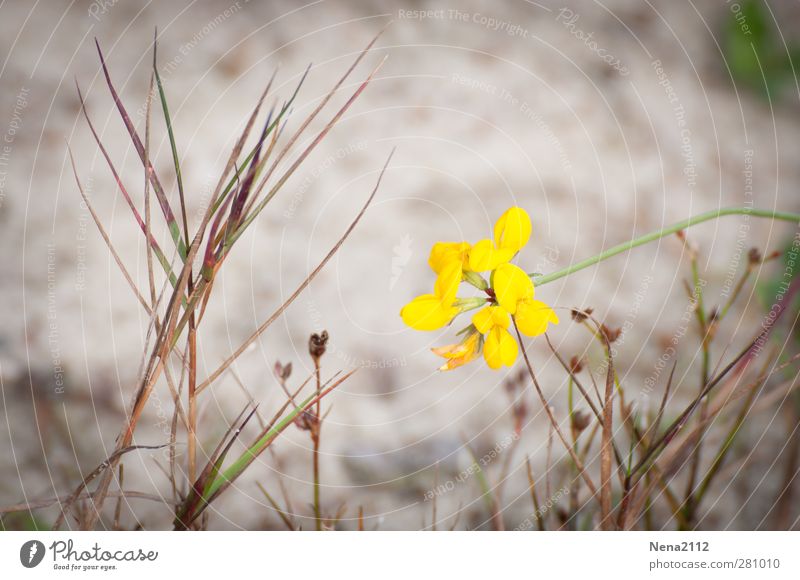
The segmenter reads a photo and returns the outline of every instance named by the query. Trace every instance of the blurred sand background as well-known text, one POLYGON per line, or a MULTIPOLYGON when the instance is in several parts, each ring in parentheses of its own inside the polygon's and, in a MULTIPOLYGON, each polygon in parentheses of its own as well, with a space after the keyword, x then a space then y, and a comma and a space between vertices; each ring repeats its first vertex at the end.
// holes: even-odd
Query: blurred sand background
MULTIPOLYGON (((127 108, 141 111, 147 91, 153 29, 159 27, 159 57, 181 153, 191 219, 198 220, 236 136, 269 76, 279 64, 277 93, 287 98, 308 63, 314 65, 295 105, 294 123, 313 107, 380 27, 394 21, 335 101, 341 103, 374 63, 389 57, 366 92, 255 224, 225 267, 199 340, 205 372, 210 372, 292 292, 341 234, 366 198, 390 149, 398 147, 377 199, 339 254, 292 307, 235 366, 236 373, 267 416, 282 400, 271 370, 276 361, 292 362, 296 384, 312 370, 306 347, 309 333, 325 328, 332 335, 323 373, 363 366, 332 398, 323 441, 323 499, 329 513, 346 501, 345 529, 363 504, 369 529, 414 529, 430 524, 430 504, 423 501, 439 467, 439 482, 454 478, 469 462, 462 436, 478 449, 491 449, 510 434, 509 402, 503 387, 507 372, 491 372, 481 363, 444 375, 428 348, 452 341, 455 329, 423 334, 404 328, 397 312, 411 297, 428 291, 434 279, 425 262, 434 241, 486 238, 495 219, 510 205, 521 205, 533 216, 534 238, 517 261, 529 271, 550 272, 638 234, 718 206, 743 205, 798 211, 799 166, 797 86, 772 102, 733 83, 721 55, 721 31, 733 14, 724 1, 406 2, 222 2, 7 2, 0 6, 0 130, 8 148, 1 181, 0 372, 3 390, 0 444, 0 505, 68 493, 84 473, 108 455, 137 376, 148 321, 117 269, 80 198, 69 164, 67 141, 75 152, 78 171, 117 248, 143 288, 147 288, 143 242, 79 112, 74 80, 79 80, 95 123, 136 200, 142 200, 142 172, 100 75, 93 38, 97 36, 127 108), (575 32, 592 33, 592 48, 575 32)), ((666 341, 679 330, 687 302, 681 281, 689 274, 685 248, 673 237, 542 288, 538 296, 557 307, 589 306, 613 327, 626 324, 617 364, 633 391, 653 373, 666 341)), ((307 435, 293 428, 212 510, 211 528, 260 528, 280 525, 254 483, 273 486, 280 472, 298 512, 307 515, 311 492, 307 435)), ((772 471, 781 452, 782 422, 769 412, 752 425, 746 439, 755 450, 700 527, 769 528, 768 511, 781 475, 772 471)), ((689 238, 701 248, 708 303, 719 302, 731 269, 743 266, 748 247, 776 250, 795 234, 792 225, 728 218, 691 230, 689 238)), ((540 475, 546 466, 547 428, 540 406, 528 398, 534 417, 514 455, 505 493, 509 528, 530 516, 523 463, 526 453, 540 475)), ((204 396, 201 420, 211 449, 248 398, 228 374, 204 396)), ((487 526, 476 478, 468 478, 439 498, 439 527, 451 526, 460 504, 464 510, 457 527, 487 526)), ((126 488, 167 494, 161 453, 145 452, 126 458, 126 488)), ((532 341, 530 352, 557 413, 565 413, 565 379, 542 341, 532 341)), ((719 330, 741 348, 764 311, 753 293, 719 330)), ((697 342, 691 327, 678 350, 679 393, 696 391, 697 342)), ((164 443, 157 409, 172 414, 168 393, 163 384, 136 439, 143 444, 164 443)), ((550 335, 564 354, 582 354, 587 334, 562 311, 562 323, 550 335)), ((168 140, 159 114, 153 122, 156 165, 167 188, 175 194, 168 140)), ((156 503, 140 502, 133 506, 143 528, 169 526, 170 512, 156 503)), ((800 24, 797 3, 770 2, 775 19, 787 35, 800 24)))

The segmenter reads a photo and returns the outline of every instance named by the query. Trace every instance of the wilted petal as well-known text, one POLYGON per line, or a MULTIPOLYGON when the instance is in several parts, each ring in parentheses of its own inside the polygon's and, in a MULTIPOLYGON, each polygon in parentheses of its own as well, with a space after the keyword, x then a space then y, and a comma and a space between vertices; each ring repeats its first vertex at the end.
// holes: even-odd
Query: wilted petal
POLYGON ((476 331, 472 331, 462 342, 441 347, 431 349, 433 353, 449 360, 439 369, 443 371, 452 370, 470 362, 477 357, 479 350, 481 335, 476 331))

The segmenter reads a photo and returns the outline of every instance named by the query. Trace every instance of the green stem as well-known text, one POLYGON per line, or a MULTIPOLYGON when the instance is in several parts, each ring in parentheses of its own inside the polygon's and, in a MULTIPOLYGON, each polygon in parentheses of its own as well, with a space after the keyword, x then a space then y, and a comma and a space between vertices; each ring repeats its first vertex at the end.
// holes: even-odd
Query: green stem
POLYGON ((321 532, 323 527, 322 522, 320 494, 320 482, 319 453, 322 421, 321 406, 321 382, 319 356, 314 358, 316 381, 316 395, 317 399, 316 408, 316 415, 311 432, 313 447, 313 506, 315 517, 316 530, 321 532))
POLYGON ((539 286, 567 276, 629 250, 683 230, 694 225, 729 215, 745 215, 792 222, 800 224, 800 214, 757 209, 752 208, 733 207, 714 210, 697 215, 667 227, 612 247, 605 251, 556 272, 546 275, 529 274, 532 278, 535 285, 539 286))

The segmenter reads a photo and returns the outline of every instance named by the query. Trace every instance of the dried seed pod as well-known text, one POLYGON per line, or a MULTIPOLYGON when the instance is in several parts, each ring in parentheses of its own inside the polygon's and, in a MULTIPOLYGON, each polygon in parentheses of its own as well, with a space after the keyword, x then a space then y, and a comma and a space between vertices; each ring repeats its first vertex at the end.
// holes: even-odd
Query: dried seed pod
POLYGON ((572 416, 572 425, 576 431, 581 432, 586 429, 589 425, 591 421, 591 417, 589 414, 582 411, 575 411, 572 416))
POLYGON ((571 315, 574 321, 580 323, 586 320, 593 312, 593 308, 589 307, 582 310, 574 307, 571 311, 571 315))
POLYGON ((314 333, 310 335, 309 342, 309 353, 316 363, 325 353, 329 336, 326 330, 323 330, 320 334, 314 333))
POLYGON ((319 418, 313 410, 309 409, 299 414, 294 420, 294 424, 301 430, 313 431, 319 422, 319 418))
POLYGON ((600 331, 609 343, 613 343, 621 336, 622 330, 621 328, 617 328, 613 329, 602 323, 600 331))
POLYGON ((280 361, 276 361, 274 367, 274 373, 278 379, 285 381, 290 377, 292 370, 292 363, 290 362, 285 365, 283 365, 280 361))
POLYGON ((575 355, 570 358, 569 365, 570 371, 574 374, 580 373, 583 369, 585 364, 584 360, 576 355, 575 355))

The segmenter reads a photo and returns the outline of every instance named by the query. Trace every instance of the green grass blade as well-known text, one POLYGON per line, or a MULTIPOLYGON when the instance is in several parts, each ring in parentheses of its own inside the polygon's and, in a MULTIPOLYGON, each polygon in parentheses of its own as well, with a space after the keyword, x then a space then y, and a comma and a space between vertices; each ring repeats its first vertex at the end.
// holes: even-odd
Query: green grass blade
POLYGON ((290 411, 285 417, 263 432, 256 442, 252 445, 209 486, 204 496, 208 502, 212 501, 224 488, 228 484, 241 475, 244 471, 271 443, 278 435, 294 422, 299 415, 313 406, 317 401, 325 396, 355 373, 355 369, 337 380, 318 395, 313 393, 290 411))
POLYGON ((142 142, 113 84, 111 77, 98 41, 95 38, 95 42, 108 88, 119 113, 142 163, 146 169, 168 227, 181 259, 185 261, 187 253, 187 249, 161 183, 157 176, 150 160, 146 158, 142 142))
POLYGON ((180 201, 184 240, 185 245, 189 245, 188 223, 186 209, 184 190, 180 165, 171 117, 161 79, 157 66, 157 38, 154 38, 153 51, 153 69, 168 133, 176 176, 177 183, 180 201))

